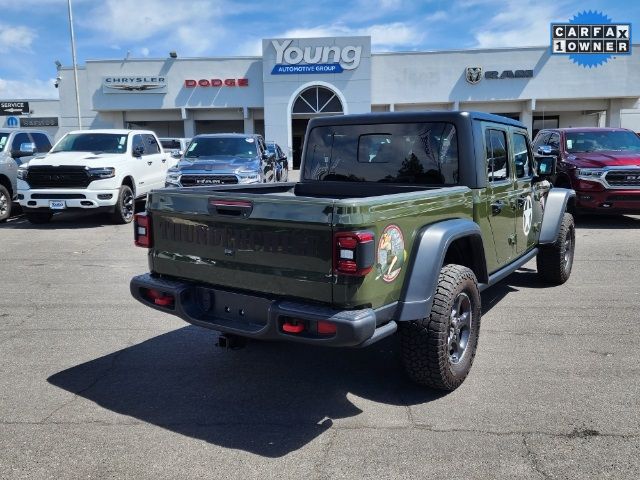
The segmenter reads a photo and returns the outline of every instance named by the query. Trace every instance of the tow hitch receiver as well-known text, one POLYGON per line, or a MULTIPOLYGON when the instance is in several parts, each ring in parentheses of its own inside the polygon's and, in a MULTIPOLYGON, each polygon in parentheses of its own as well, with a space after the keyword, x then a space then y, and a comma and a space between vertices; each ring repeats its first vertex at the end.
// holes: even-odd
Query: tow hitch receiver
POLYGON ((231 334, 220 334, 217 341, 217 346, 221 348, 237 350, 245 347, 247 343, 247 338, 231 334))

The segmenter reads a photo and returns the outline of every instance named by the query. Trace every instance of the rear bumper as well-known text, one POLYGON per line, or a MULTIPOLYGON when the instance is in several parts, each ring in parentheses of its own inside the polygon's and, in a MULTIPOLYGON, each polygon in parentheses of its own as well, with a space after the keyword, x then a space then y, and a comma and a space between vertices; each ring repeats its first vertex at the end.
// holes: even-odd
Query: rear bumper
POLYGON ((613 189, 612 190, 596 191, 576 191, 576 205, 579 210, 591 213, 615 213, 640 214, 640 189, 631 190, 613 189))
POLYGON ((175 315, 192 324, 226 333, 239 335, 244 337, 268 340, 282 340, 337 347, 354 346, 362 347, 367 346, 395 332, 397 326, 394 320, 380 326, 377 312, 373 309, 347 310, 337 310, 313 304, 284 300, 277 300, 270 298, 218 289, 207 285, 161 278, 146 274, 133 277, 130 283, 130 290, 133 297, 145 305, 163 312, 175 315), (157 305, 145 295, 148 290, 154 290, 174 297, 173 305, 163 306, 157 305), (298 319, 306 328, 300 333, 286 333, 281 329, 287 319, 298 319), (317 334, 317 323, 321 320, 326 320, 336 325, 335 334, 317 334))

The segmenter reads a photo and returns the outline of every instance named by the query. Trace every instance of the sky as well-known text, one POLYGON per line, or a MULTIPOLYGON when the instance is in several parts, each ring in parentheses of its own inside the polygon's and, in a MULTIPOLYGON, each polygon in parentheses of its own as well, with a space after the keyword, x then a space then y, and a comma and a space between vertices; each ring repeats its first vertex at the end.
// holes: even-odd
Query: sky
MULTIPOLYGON (((83 65, 87 59, 166 58, 170 51, 176 51, 179 57, 218 57, 242 55, 261 55, 262 38, 310 37, 371 35, 373 52, 447 50, 495 47, 540 46, 549 44, 549 23, 562 22, 585 10, 597 10, 607 15, 615 22, 629 22, 640 26, 640 2, 603 0, 393 0, 244 0, 72 0, 78 65, 83 65)), ((67 0, 0 0, 0 99, 59 98, 54 85, 57 59, 65 66, 72 65, 67 0)), ((632 30, 633 43, 640 43, 635 36, 640 34, 632 30)))

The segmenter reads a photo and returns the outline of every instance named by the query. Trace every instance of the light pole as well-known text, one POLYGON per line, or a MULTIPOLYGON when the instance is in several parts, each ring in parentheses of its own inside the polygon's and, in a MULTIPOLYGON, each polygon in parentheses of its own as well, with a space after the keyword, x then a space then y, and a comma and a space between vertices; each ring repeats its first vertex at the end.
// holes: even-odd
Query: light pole
POLYGON ((71 0, 68 0, 68 12, 70 32, 72 53, 72 57, 74 76, 74 80, 76 103, 78 124, 78 128, 82 129, 81 111, 78 84, 78 78, 77 65, 75 44, 75 40, 73 24, 73 18, 72 13, 71 0))

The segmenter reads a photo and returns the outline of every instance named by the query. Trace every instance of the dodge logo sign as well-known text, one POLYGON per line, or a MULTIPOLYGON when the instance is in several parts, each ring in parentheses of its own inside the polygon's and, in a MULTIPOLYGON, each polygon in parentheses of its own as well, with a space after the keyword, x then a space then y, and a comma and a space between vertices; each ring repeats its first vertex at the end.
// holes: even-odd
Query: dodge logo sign
POLYGON ((467 67, 466 70, 466 79, 468 83, 475 84, 477 83, 481 80, 482 76, 482 67, 467 67))

